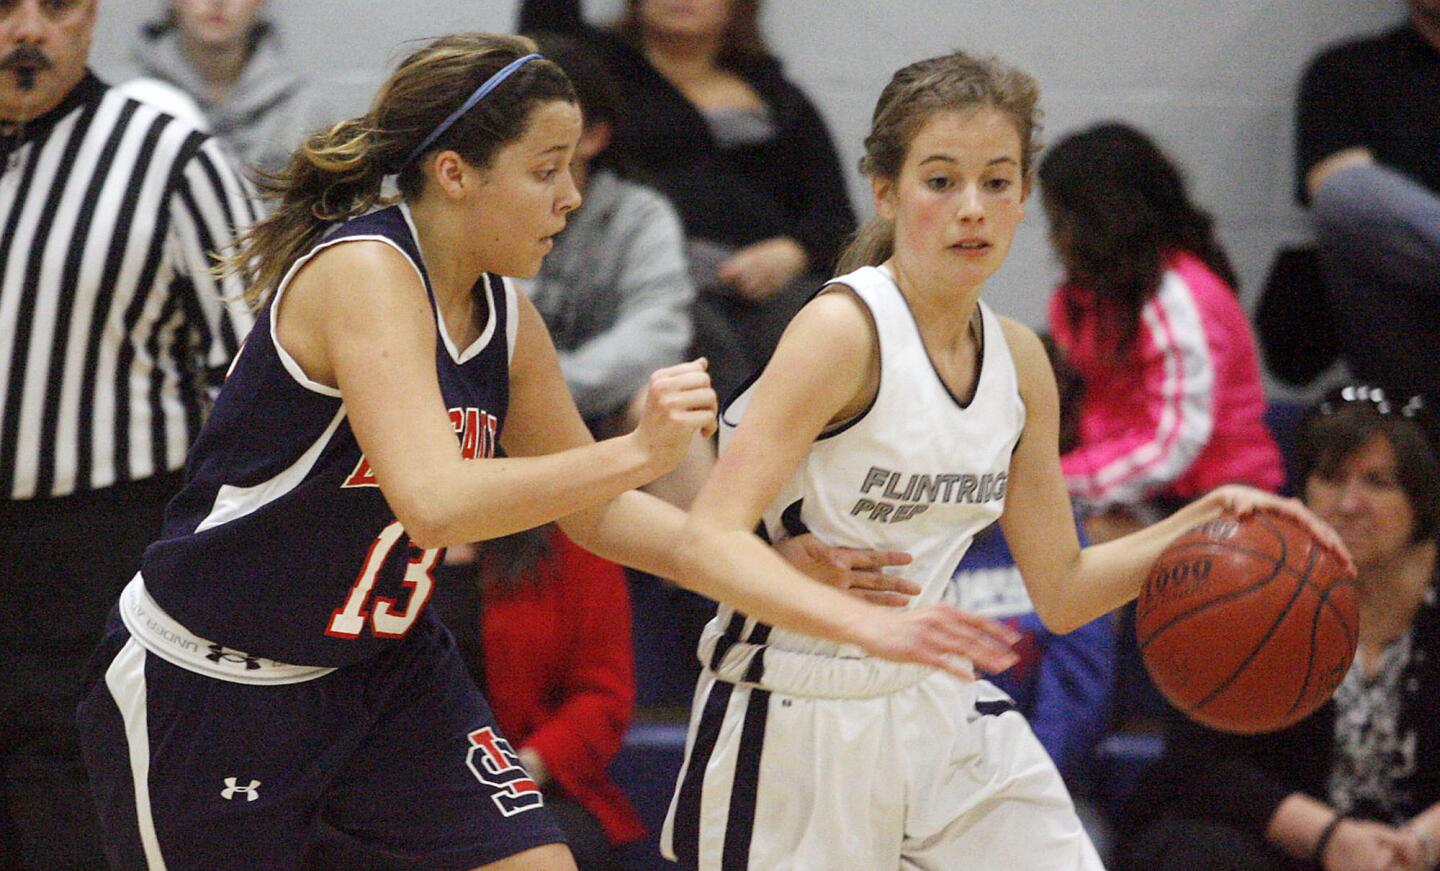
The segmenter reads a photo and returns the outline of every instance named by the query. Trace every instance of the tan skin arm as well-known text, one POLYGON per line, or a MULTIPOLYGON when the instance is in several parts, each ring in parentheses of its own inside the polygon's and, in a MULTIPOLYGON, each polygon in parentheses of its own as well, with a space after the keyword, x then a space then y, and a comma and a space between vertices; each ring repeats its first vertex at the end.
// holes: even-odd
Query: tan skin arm
MULTIPOLYGON (((463 461, 433 367, 438 328, 420 279, 404 257, 385 243, 356 241, 325 250, 295 278, 282 303, 277 322, 280 341, 312 380, 340 388, 349 422, 389 504, 417 547, 430 548, 497 537, 598 505, 661 474, 677 461, 694 430, 713 417, 713 395, 699 366, 673 367, 663 386, 667 405, 645 419, 635 433, 598 444, 576 438, 566 451, 547 456, 463 461)), ((521 372, 537 367, 534 359, 554 352, 535 338, 539 318, 527 301, 522 301, 520 316, 526 339, 515 352, 514 365, 521 372)), ((540 412, 512 402, 521 427, 543 414, 559 428, 580 420, 567 396, 566 402, 540 412)))
POLYGON ((806 579, 750 531, 826 425, 852 409, 865 406, 877 362, 868 312, 848 291, 826 293, 804 307, 787 329, 746 410, 744 418, 694 504, 678 552, 681 583, 714 594, 751 616, 814 636, 862 645, 869 652, 886 658, 926 663, 968 678, 972 672, 955 654, 971 657, 979 667, 996 672, 1012 665, 1014 633, 1001 625, 952 607, 938 605, 899 613, 882 609, 806 579), (763 578, 765 587, 721 589, 712 585, 712 578, 763 578), (786 589, 784 604, 767 602, 761 590, 774 594, 786 589))
POLYGON ((1030 328, 1002 317, 1003 330, 1016 366, 1027 414, 1025 430, 1012 458, 1005 511, 999 521, 1040 618, 1053 632, 1066 633, 1135 599, 1150 567, 1172 540, 1194 525, 1228 512, 1244 515, 1256 510, 1270 510, 1290 515, 1309 527, 1353 571, 1353 565, 1337 534, 1295 500, 1282 498, 1244 486, 1220 487, 1162 521, 1109 542, 1081 549, 1075 532, 1072 510, 1058 457, 1058 393, 1052 371, 1042 345, 1030 328))

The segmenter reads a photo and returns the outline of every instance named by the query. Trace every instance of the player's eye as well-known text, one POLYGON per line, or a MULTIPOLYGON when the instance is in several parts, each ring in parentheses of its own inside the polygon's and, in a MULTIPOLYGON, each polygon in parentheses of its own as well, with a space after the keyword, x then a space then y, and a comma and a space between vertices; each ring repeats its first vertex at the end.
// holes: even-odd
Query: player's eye
POLYGON ((926 186, 932 190, 937 191, 943 191, 951 187, 952 183, 951 178, 944 176, 934 176, 926 180, 926 186))

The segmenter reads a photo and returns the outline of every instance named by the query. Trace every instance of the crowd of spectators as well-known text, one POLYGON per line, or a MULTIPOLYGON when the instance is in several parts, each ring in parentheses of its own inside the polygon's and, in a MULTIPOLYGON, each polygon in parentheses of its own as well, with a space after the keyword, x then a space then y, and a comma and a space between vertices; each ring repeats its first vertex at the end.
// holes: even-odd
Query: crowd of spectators
MULTIPOLYGON (((211 391, 250 325, 235 287, 215 283, 210 262, 256 217, 245 178, 282 168, 305 132, 337 120, 321 89, 295 70, 262 0, 167 0, 136 38, 131 67, 107 85, 87 70, 95 0, 0 4, 0 223, 4 228, 0 305, 0 556, 11 573, 13 623, 0 636, 11 678, 0 695, 0 867, 102 867, 70 717, 83 668, 107 612, 156 530, 211 391)), ((1276 735, 1242 739, 1210 732, 1175 715, 1166 721, 1167 751, 1114 829, 1121 868, 1431 869, 1440 865, 1440 777, 1434 704, 1440 623, 1435 587, 1440 435, 1432 416, 1440 391, 1440 1, 1408 0, 1409 20, 1386 33, 1327 48, 1305 70, 1297 96, 1296 192, 1316 231, 1307 303, 1344 322, 1333 349, 1358 382, 1311 407, 1292 451, 1295 492, 1339 530, 1361 569, 1361 655, 1333 701, 1310 718, 1276 735)), ((599 436, 631 429, 651 370, 703 354, 722 401, 765 363, 790 317, 820 284, 855 225, 838 156, 822 116, 765 45, 758 0, 628 1, 614 26, 589 24, 578 0, 522 0, 518 22, 574 80, 585 125, 572 169, 585 201, 526 290, 545 319, 579 409, 599 436)), ((1042 155, 1035 186, 1065 278, 1052 297, 1049 325, 1071 417, 1062 462, 1082 531, 1098 542, 1150 521, 1223 483, 1284 486, 1282 447, 1267 429, 1262 362, 1229 259, 1178 165, 1141 129, 1113 121, 1063 136, 1042 155)), ((607 772, 634 713, 636 684, 627 575, 547 528, 451 554, 442 608, 504 728, 565 826, 581 868, 613 868, 621 848, 645 835, 639 816, 607 772)), ((1056 637, 1037 621, 998 530, 978 540, 955 576, 955 600, 1024 630, 1021 664, 997 679, 1019 702, 1068 782, 1084 781, 1096 741, 1117 722, 1116 665, 1130 640, 1123 614, 1056 637)), ((1281 373, 1319 372, 1293 333, 1314 311, 1261 322, 1266 361, 1281 373)), ((714 463, 714 446, 698 438, 689 459, 653 491, 685 507, 714 463)))

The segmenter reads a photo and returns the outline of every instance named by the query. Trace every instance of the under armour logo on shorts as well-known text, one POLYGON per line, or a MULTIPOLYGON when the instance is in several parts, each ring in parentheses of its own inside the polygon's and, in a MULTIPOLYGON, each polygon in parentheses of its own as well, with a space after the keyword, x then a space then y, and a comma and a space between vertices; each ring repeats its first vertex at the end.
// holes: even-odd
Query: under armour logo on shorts
POLYGON ((243 654, 237 651, 228 650, 221 645, 213 643, 209 645, 210 653, 206 655, 206 659, 217 663, 223 661, 237 663, 244 663, 246 670, 255 670, 261 667, 258 658, 247 654, 243 654))
POLYGON ((254 801, 258 799, 258 788, 262 781, 252 779, 248 785, 243 787, 237 785, 237 778, 233 777, 224 778, 225 787, 221 792, 221 796, 227 800, 233 800, 236 794, 244 794, 247 801, 254 801))

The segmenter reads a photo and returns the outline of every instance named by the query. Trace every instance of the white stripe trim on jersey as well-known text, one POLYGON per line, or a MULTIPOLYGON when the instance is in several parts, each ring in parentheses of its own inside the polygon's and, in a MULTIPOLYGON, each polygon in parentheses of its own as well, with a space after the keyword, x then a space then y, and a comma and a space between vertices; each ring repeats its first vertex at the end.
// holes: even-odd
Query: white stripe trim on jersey
POLYGON ((513 363, 513 356, 516 349, 519 321, 517 291, 513 282, 509 277, 502 277, 507 316, 506 323, 507 362, 513 363))
MULTIPOLYGON (((296 383, 308 390, 332 398, 341 398, 341 391, 337 388, 312 380, 282 345, 278 336, 278 314, 283 296, 295 275, 318 254, 335 245, 356 241, 378 241, 394 247, 409 263, 410 259, 396 243, 386 237, 378 235, 360 235, 345 237, 320 243, 293 263, 277 286, 269 311, 269 329, 272 344, 284 368, 296 383)), ((411 263, 421 281, 423 287, 423 277, 417 267, 411 263)))
MULTIPOLYGON (((495 332, 496 313, 493 290, 489 278, 489 272, 481 276, 485 291, 487 306, 487 322, 477 339, 465 348, 463 352, 457 349, 447 328, 440 310, 438 299, 433 300, 438 332, 445 347, 453 362, 459 365, 468 361, 485 349, 495 332)), ((420 250, 419 234, 407 204, 402 201, 398 207, 408 227, 417 250, 420 250)), ((429 293, 429 297, 434 297, 433 285, 429 293)), ((514 321, 513 315, 508 319, 514 321)))
POLYGON ((255 656, 223 646, 192 633, 167 613, 148 595, 141 575, 137 574, 121 593, 118 610, 124 624, 135 640, 149 652, 178 667, 209 678, 235 683, 266 686, 299 683, 325 676, 334 671, 333 667, 295 665, 255 656))
POLYGON ((1141 499, 1161 484, 1168 484, 1184 474, 1203 450, 1213 431, 1211 407, 1215 373, 1203 320, 1194 299, 1182 278, 1174 270, 1167 272, 1155 297, 1142 310, 1143 323, 1164 360, 1165 371, 1161 391, 1162 410, 1153 438, 1136 449, 1083 476, 1071 476, 1067 481, 1073 492, 1105 504, 1141 499))
POLYGON ((211 510, 194 531, 194 535, 248 515, 292 491, 304 480, 339 427, 347 411, 342 403, 328 426, 312 445, 289 467, 270 479, 252 486, 244 487, 226 484, 219 488, 211 510))
POLYGON ((166 866, 161 851, 153 819, 148 781, 150 760, 145 673, 146 649, 131 638, 125 644, 107 669, 105 677, 106 685, 119 710, 124 727, 134 788, 136 819, 149 871, 165 871, 166 866))

